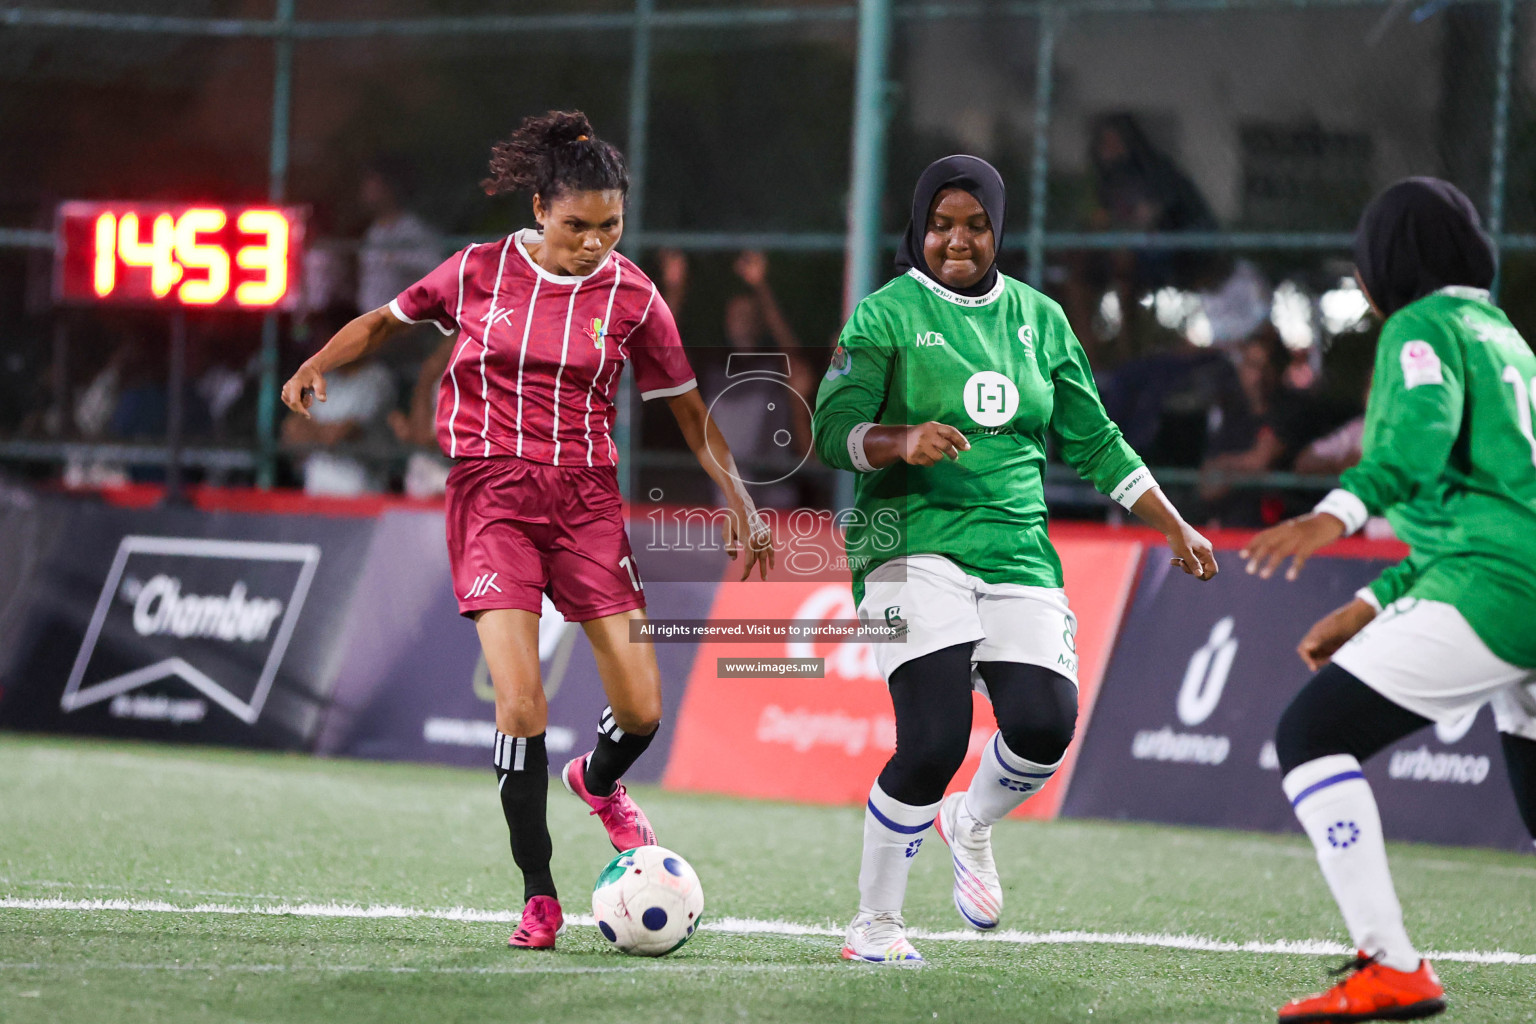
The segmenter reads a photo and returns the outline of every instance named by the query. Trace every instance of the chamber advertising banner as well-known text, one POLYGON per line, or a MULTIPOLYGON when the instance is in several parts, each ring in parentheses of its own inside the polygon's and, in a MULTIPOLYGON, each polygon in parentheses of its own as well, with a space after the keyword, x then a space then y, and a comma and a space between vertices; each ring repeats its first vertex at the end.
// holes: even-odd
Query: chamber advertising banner
MULTIPOLYGON (((877 774, 895 748, 895 726, 890 700, 868 642, 782 639, 769 643, 707 642, 700 646, 684 701, 665 781, 668 788, 821 803, 863 804, 877 774), (736 674, 758 660, 764 664, 754 676, 736 674), (787 670, 777 678, 770 673, 775 662, 787 670), (808 662, 814 674, 798 674, 808 662)), ((1069 600, 1079 622, 1075 639, 1081 688, 1079 731, 1092 715, 1098 684, 1137 569, 1140 542, 1120 539, 1063 539, 1057 545, 1065 570, 1069 600)), ((825 573, 820 578, 721 585, 708 616, 714 625, 770 620, 833 624, 858 618, 846 573, 825 573)), ((983 744, 996 728, 987 699, 976 694, 970 751, 950 790, 966 787, 975 771, 983 744)), ((1045 789, 1021 808, 1020 817, 1053 817, 1073 766, 1070 761, 1045 789)))
MULTIPOLYGON (((441 513, 388 512, 380 519, 348 627, 330 712, 319 745, 320 753, 380 759, 438 762, 489 769, 496 732, 493 685, 472 622, 458 614, 449 568, 441 513)), ((564 620, 546 598, 538 633, 542 680, 549 707, 547 747, 553 768, 593 745, 606 699, 591 648, 580 626, 564 620)), ((656 781, 666 762, 678 705, 690 670, 696 644, 662 644, 655 647, 663 684, 664 719, 659 736, 626 777, 636 781, 656 781)), ((710 582, 658 581, 648 575, 645 586, 650 615, 699 619, 707 613, 716 585, 710 582)))
MULTIPOLYGON (((1071 816, 1119 818, 1232 828, 1300 831, 1284 797, 1272 739, 1281 711, 1311 675, 1294 650, 1311 623, 1341 605, 1390 563, 1375 559, 1313 558, 1295 583, 1245 575, 1235 550, 1218 553, 1225 571, 1208 585, 1192 587, 1168 566, 1164 553, 1151 550, 1144 560, 1134 601, 1121 630, 1062 813, 1071 816)), ((1460 722, 1426 729, 1377 754, 1364 768, 1376 792, 1387 836, 1403 840, 1530 849, 1509 789, 1490 712, 1486 708, 1460 722)))
POLYGON ((328 697, 330 652, 337 647, 373 522, 210 513, 184 509, 124 510, 56 499, 47 503, 51 542, 36 558, 8 613, 10 646, 0 657, 0 727, 225 744, 308 748, 316 736, 328 697))

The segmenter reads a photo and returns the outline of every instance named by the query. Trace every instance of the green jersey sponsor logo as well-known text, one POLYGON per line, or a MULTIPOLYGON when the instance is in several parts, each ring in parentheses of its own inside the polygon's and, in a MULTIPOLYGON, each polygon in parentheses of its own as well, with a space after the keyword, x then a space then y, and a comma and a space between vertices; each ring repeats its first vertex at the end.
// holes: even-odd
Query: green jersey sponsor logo
POLYGON ((1011 421, 1017 412, 1019 404, 1019 392, 1014 382, 1003 374, 989 370, 976 372, 966 382, 963 389, 964 408, 973 421, 985 427, 999 427, 1011 421))

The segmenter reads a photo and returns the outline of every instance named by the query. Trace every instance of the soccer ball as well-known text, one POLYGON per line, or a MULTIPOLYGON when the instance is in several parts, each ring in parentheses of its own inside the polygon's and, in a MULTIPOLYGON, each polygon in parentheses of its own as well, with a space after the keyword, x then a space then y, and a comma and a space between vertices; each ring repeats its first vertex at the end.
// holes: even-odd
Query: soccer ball
POLYGON ((700 921, 704 904, 702 888, 693 868, 677 854, 659 846, 646 846, 624 851, 610 861, 598 877, 593 890, 593 914, 600 933, 618 950, 630 955, 663 956, 679 948, 692 936, 700 921))

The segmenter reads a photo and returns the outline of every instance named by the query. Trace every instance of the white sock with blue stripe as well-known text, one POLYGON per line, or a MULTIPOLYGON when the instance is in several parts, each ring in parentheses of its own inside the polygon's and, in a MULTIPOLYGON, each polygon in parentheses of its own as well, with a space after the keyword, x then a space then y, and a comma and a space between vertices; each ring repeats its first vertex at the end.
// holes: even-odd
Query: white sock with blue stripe
POLYGON ((1353 755, 1324 756, 1295 767, 1283 780, 1284 791, 1316 850, 1320 868, 1345 919, 1354 947, 1369 954, 1378 954, 1385 966, 1404 971, 1415 971, 1421 961, 1405 930, 1401 907, 1391 879, 1377 806, 1370 786, 1353 755))
POLYGON ((1004 743, 1000 732, 995 732, 984 748, 981 761, 967 791, 965 807, 968 813, 981 824, 989 826, 1000 820, 1044 786, 1059 768, 1064 758, 1051 765, 1039 765, 1015 754, 1004 743))
POLYGON ((911 864, 940 806, 940 801, 926 806, 908 805, 894 799, 881 789, 877 781, 872 787, 866 809, 863 850, 859 879, 860 915, 890 912, 899 913, 902 907, 911 864))

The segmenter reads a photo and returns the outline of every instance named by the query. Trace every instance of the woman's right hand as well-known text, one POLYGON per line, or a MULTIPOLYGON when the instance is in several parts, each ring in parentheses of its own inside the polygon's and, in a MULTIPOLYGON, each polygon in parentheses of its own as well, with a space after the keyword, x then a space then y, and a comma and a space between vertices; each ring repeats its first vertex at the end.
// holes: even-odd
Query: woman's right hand
POLYGON ((306 361, 285 384, 281 392, 282 401, 289 409, 308 418, 310 414, 308 410, 312 401, 317 399, 323 403, 326 399, 326 386, 323 374, 306 361))
POLYGON ((961 452, 970 449, 970 443, 959 430, 947 424, 930 421, 925 423, 906 427, 901 439, 900 456, 907 463, 918 466, 932 466, 946 457, 957 460, 961 452))
POLYGON ((1377 612, 1373 605, 1357 597, 1351 602, 1335 610, 1312 626, 1296 649, 1309 670, 1316 671, 1330 662, 1334 653, 1376 617, 1377 612))

